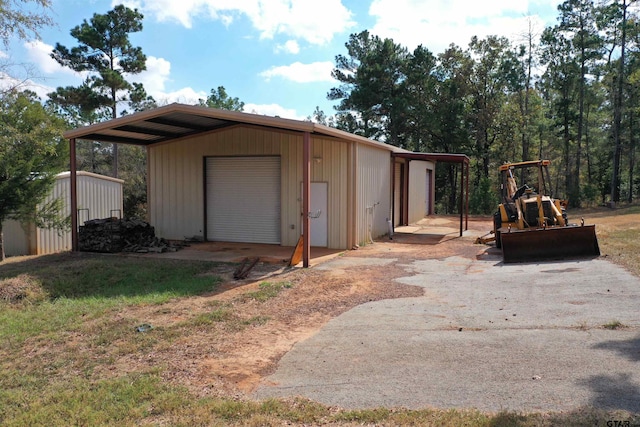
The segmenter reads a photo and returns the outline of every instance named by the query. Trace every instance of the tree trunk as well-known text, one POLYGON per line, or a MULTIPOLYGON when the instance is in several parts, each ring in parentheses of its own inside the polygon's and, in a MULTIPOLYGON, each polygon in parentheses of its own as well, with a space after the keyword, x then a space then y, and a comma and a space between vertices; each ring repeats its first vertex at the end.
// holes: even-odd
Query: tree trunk
POLYGON ((2 223, 0 221, 0 262, 4 261, 5 259, 5 253, 4 244, 2 227, 2 223))
POLYGON ((572 188, 572 177, 570 161, 570 123, 568 107, 568 103, 565 103, 563 118, 563 131, 564 153, 565 182, 565 197, 568 197, 570 192, 572 188))
MULTIPOLYGON (((579 207, 581 202, 580 175, 582 156, 582 138, 583 134, 584 112, 585 85, 586 67, 584 40, 584 36, 581 34, 581 72, 579 84, 579 111, 577 129, 576 148, 575 171, 573 182, 573 187, 571 193, 571 197, 573 200, 572 206, 579 207)), ((579 33, 583 34, 583 30, 579 33)))
POLYGON ((530 138, 529 130, 530 116, 530 93, 532 77, 533 59, 534 38, 533 33, 531 20, 529 20, 529 31, 527 35, 528 50, 527 65, 527 75, 525 83, 525 90, 523 118, 522 141, 522 161, 526 161, 530 160, 529 156, 530 138))
POLYGON ((620 167, 622 146, 621 139, 621 128, 623 101, 622 100, 624 75, 624 69, 626 49, 626 35, 627 5, 626 0, 622 0, 622 7, 623 13, 622 22, 621 52, 619 61, 618 73, 616 82, 616 86, 614 90, 614 115, 613 132, 614 145, 613 166, 611 182, 611 201, 615 203, 620 201, 620 167))
POLYGON ((457 184, 457 172, 454 164, 450 164, 448 167, 449 171, 449 177, 450 189, 448 213, 455 213, 456 207, 457 206, 456 202, 457 190, 456 192, 457 184))
POLYGON ((592 171, 590 149, 590 141, 589 124, 590 108, 588 105, 585 114, 585 154, 587 165, 587 174, 588 184, 591 185, 592 183, 592 171))
MULTIPOLYGON (((113 142, 112 147, 113 162, 112 167, 112 175, 114 178, 118 178, 118 144, 113 142)), ((115 89, 112 89, 112 97, 113 101, 112 108, 112 119, 116 119, 117 117, 116 93, 115 89)), ((113 65, 112 68, 113 70, 113 65)))
POLYGON ((629 117, 629 173, 628 196, 627 203, 633 203, 634 183, 635 154, 634 122, 633 119, 634 119, 633 114, 630 110, 629 117))

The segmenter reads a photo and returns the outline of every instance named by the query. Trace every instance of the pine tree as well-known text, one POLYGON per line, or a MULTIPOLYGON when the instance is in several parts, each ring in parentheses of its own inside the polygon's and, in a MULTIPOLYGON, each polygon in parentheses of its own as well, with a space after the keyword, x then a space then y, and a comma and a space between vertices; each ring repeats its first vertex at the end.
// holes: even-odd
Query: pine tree
MULTIPOLYGON (((64 105, 75 104, 80 105, 86 110, 96 110, 95 117, 115 119, 118 115, 118 108, 120 104, 131 102, 132 98, 140 97, 141 85, 129 83, 124 76, 138 74, 146 69, 146 58, 140 47, 133 47, 129 39, 129 34, 141 31, 143 15, 136 10, 129 9, 121 4, 105 14, 94 14, 90 21, 84 20, 82 24, 71 29, 71 35, 78 41, 78 45, 70 49, 57 43, 51 55, 59 64, 78 72, 89 72, 90 76, 80 87, 58 88, 54 100, 64 105)), ((118 177, 118 160, 117 145, 114 143, 112 150, 113 159, 112 166, 112 175, 118 177)))

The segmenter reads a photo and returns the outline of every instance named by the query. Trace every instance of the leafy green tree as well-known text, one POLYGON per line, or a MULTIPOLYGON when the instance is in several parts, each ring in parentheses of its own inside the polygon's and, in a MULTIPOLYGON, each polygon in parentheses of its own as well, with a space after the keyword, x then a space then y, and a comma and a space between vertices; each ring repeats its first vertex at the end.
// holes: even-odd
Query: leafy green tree
POLYGON ((340 55, 336 56, 336 67, 331 74, 342 84, 331 89, 327 96, 329 100, 340 101, 336 108, 337 112, 337 126, 363 136, 378 139, 397 146, 415 151, 427 149, 432 143, 431 130, 434 124, 432 110, 437 102, 435 98, 437 83, 435 69, 437 62, 435 56, 426 48, 419 46, 412 52, 390 39, 381 39, 364 31, 358 34, 352 34, 347 45, 348 56, 340 55))
MULTIPOLYGON (((129 218, 133 217, 145 220, 147 211, 147 163, 146 148, 135 145, 123 145, 120 149, 120 154, 121 158, 119 176, 124 180, 123 189, 123 199, 124 216, 129 218)), ((149 110, 157 107, 157 103, 152 97, 148 96, 142 85, 137 83, 133 83, 134 88, 130 96, 129 107, 133 113, 137 112, 149 110)), ((124 110, 123 115, 129 112, 124 110)))
POLYGON ((243 111, 245 103, 240 101, 238 97, 231 97, 228 95, 224 86, 218 86, 218 89, 211 89, 210 94, 206 100, 199 99, 199 104, 202 106, 206 106, 211 108, 215 108, 232 111, 243 111))
POLYGON ((437 59, 429 50, 422 46, 418 46, 407 59, 405 74, 406 78, 401 87, 404 93, 401 95, 407 99, 402 104, 406 109, 406 116, 407 138, 406 147, 414 151, 428 152, 437 149, 434 140, 434 131, 438 126, 434 116, 439 101, 437 97, 438 82, 436 74, 437 59))
POLYGON ((471 152, 467 107, 470 90, 468 75, 469 58, 459 46, 451 45, 447 50, 438 56, 438 63, 434 71, 437 82, 436 91, 434 95, 432 111, 434 115, 432 122, 431 133, 435 152, 471 152))
POLYGON ((123 206, 124 210, 123 215, 128 218, 134 218, 145 219, 147 211, 147 163, 146 148, 134 145, 123 145, 120 152, 121 162, 120 178, 124 180, 123 189, 123 206))
POLYGON ((49 14, 52 4, 52 0, 13 0, 9 1, 0 1, 0 38, 5 46, 8 44, 10 37, 14 35, 23 40, 33 37, 40 39, 39 30, 43 27, 53 25, 53 21, 49 14), (25 9, 30 3, 35 4, 36 11, 29 11, 25 9))
MULTIPOLYGON (((101 107, 101 96, 92 89, 90 78, 77 87, 70 86, 64 87, 58 87, 56 91, 48 94, 47 106, 66 120, 70 128, 80 127, 100 122, 107 119, 101 107)), ((111 153, 103 144, 93 141, 78 141, 76 149, 76 156, 78 169, 96 173, 105 174, 111 172, 111 153)))
POLYGON ((513 93, 517 87, 517 82, 522 79, 519 63, 508 39, 502 37, 490 36, 483 40, 473 37, 467 50, 468 60, 466 70, 469 88, 469 97, 470 105, 469 114, 472 136, 475 142, 479 165, 476 175, 476 184, 479 184, 481 177, 489 177, 491 161, 491 147, 499 138, 499 129, 497 122, 500 111, 508 93, 513 93))
POLYGON ((306 120, 310 122, 312 122, 324 125, 328 125, 328 119, 325 112, 321 110, 319 106, 316 106, 312 116, 308 116, 306 120))
POLYGON ((306 121, 317 123, 326 126, 332 127, 336 127, 336 120, 335 116, 329 116, 322 110, 317 105, 312 115, 306 117, 306 121))
POLYGON ((624 90, 628 87, 629 78, 628 57, 628 51, 634 40, 629 36, 633 33, 638 21, 638 17, 632 13, 631 7, 638 0, 613 0, 604 1, 599 9, 599 21, 600 27, 607 35, 606 39, 607 49, 609 53, 607 68, 610 75, 609 84, 613 115, 611 125, 611 135, 613 142, 613 154, 610 189, 610 201, 619 202, 621 198, 621 166, 624 142, 624 118, 628 91, 624 90))
MULTIPOLYGON (((576 108, 580 74, 580 68, 574 59, 571 41, 556 26, 545 29, 542 36, 542 61, 546 66, 546 70, 542 77, 540 85, 552 123, 550 139, 557 142, 562 148, 562 169, 564 173, 564 184, 563 188, 565 193, 574 187, 574 174, 571 160, 577 131, 578 112, 576 108)), ((570 203, 574 204, 576 200, 570 199, 570 203)))
POLYGON ((407 61, 409 57, 407 49, 395 43, 390 39, 381 39, 376 36, 371 36, 367 30, 357 34, 352 34, 346 44, 348 56, 340 55, 336 56, 336 67, 332 72, 332 76, 341 83, 338 87, 332 88, 327 96, 329 100, 340 101, 336 107, 337 113, 337 127, 344 123, 353 131, 363 136, 383 140, 391 144, 403 147, 407 146, 407 100, 405 86, 407 61))
POLYGON ((343 112, 336 115, 335 122, 335 127, 341 130, 358 135, 364 136, 362 128, 362 120, 357 116, 359 115, 349 112, 343 112))
MULTIPOLYGON (((40 39, 39 31, 44 27, 53 25, 54 23, 50 16, 51 10, 51 0, 11 0, 9 1, 0 1, 0 41, 6 51, 10 47, 9 42, 12 37, 16 37, 21 40, 40 39)), ((28 64, 14 64, 8 54, 5 58, 0 59, 0 93, 7 93, 21 90, 35 74, 34 67, 28 64)))
POLYGON ((48 98, 47 105, 54 110, 61 116, 65 118, 70 126, 75 127, 84 126, 106 120, 107 118, 101 108, 103 100, 101 96, 93 90, 90 79, 87 79, 78 87, 69 86, 65 87, 58 87, 56 91, 48 94, 48 98))
POLYGON ((637 159, 637 151, 638 141, 637 134, 640 126, 640 51, 637 47, 640 46, 640 29, 634 26, 631 33, 636 48, 629 54, 628 76, 628 87, 626 99, 626 113, 628 125, 628 189, 627 202, 631 204, 634 199, 634 195, 640 192, 640 181, 637 176, 635 164, 637 159))
MULTIPOLYGON (((434 72, 437 83, 433 101, 431 126, 429 130, 433 149, 434 152, 453 153, 472 153, 470 142, 467 108, 467 102, 469 95, 469 88, 467 74, 469 57, 457 45, 450 45, 443 53, 438 56, 438 62, 434 72)), ((443 213, 453 213, 458 211, 459 207, 457 185, 458 176, 457 165, 449 163, 441 163, 436 166, 436 196, 443 213)))
POLYGON ((532 19, 528 17, 527 22, 528 26, 526 32, 522 34, 521 41, 517 53, 522 71, 521 75, 522 79, 518 85, 515 99, 519 108, 519 117, 518 121, 520 136, 521 152, 522 154, 520 160, 525 161, 532 160, 535 155, 531 153, 533 141, 536 131, 536 124, 540 122, 542 109, 540 108, 539 95, 534 86, 535 80, 534 75, 534 71, 539 65, 539 60, 540 52, 539 45, 536 40, 539 36, 532 19))
POLYGON ((371 108, 375 113, 379 123, 382 137, 388 143, 404 148, 410 149, 408 130, 408 118, 409 102, 407 85, 407 69, 410 55, 405 47, 395 43, 390 39, 384 39, 368 58, 368 67, 361 70, 365 81, 370 83, 368 90, 370 94, 377 95, 372 98, 371 108))
POLYGON ((13 92, 0 95, 0 261, 4 259, 4 246, 2 236, 2 223, 9 218, 25 222, 35 222, 38 226, 62 228, 66 222, 59 214, 60 202, 42 203, 51 190, 57 173, 63 171, 68 161, 67 143, 62 136, 66 124, 51 111, 45 108, 35 94, 28 92, 13 92))
POLYGON ((480 182, 474 185, 470 194, 469 207, 472 214, 489 214, 494 213, 499 202, 500 202, 496 192, 493 187, 490 177, 482 177, 480 182))
MULTIPOLYGON (((90 77, 78 88, 68 87, 61 91, 56 91, 58 100, 67 99, 67 104, 71 104, 74 99, 83 105, 85 110, 89 110, 97 104, 95 116, 101 119, 107 117, 112 119, 117 117, 119 104, 131 102, 132 97, 140 101, 142 85, 131 84, 125 79, 125 75, 134 75, 146 70, 146 58, 140 47, 134 47, 129 40, 129 34, 141 31, 143 15, 136 10, 130 9, 122 5, 117 5, 114 9, 104 14, 94 14, 90 21, 84 20, 82 24, 71 29, 71 35, 78 41, 78 45, 70 49, 57 43, 51 55, 59 64, 78 72, 90 72, 90 77)), ((118 176, 118 147, 115 143, 112 148, 113 158, 112 166, 113 176, 118 176)))
POLYGON ((577 87, 576 99, 577 103, 577 114, 575 126, 575 137, 574 166, 571 170, 572 179, 567 190, 569 198, 574 206, 579 206, 581 198, 580 190, 581 186, 581 167, 583 160, 583 136, 585 132, 585 100, 589 99, 587 93, 589 84, 587 80, 588 76, 593 75, 597 67, 597 62, 602 59, 603 43, 598 31, 595 16, 595 7, 592 0, 567 0, 558 6, 560 14, 557 30, 565 39, 568 43, 570 58, 576 65, 579 72, 576 77, 577 87))
POLYGON ((373 48, 375 44, 379 42, 379 38, 370 35, 367 30, 357 34, 350 34, 348 42, 344 44, 347 49, 347 55, 340 54, 335 57, 336 67, 332 71, 332 75, 341 85, 330 89, 327 99, 340 102, 336 107, 336 124, 338 128, 366 137, 373 137, 377 132, 377 128, 374 124, 374 113, 365 108, 360 98, 365 98, 364 90, 360 88, 362 79, 358 72, 362 63, 366 61, 366 57, 373 48))
MULTIPOLYGON (((469 154, 475 175, 473 203, 478 211, 487 209, 486 201, 493 185, 491 172, 498 163, 547 157, 555 170, 554 193, 568 198, 572 206, 579 206, 583 198, 591 203, 609 187, 611 200, 619 201, 622 191, 629 202, 640 189, 640 180, 635 167, 640 111, 639 81, 640 77, 640 19, 635 0, 565 0, 558 8, 558 24, 545 29, 539 41, 530 21, 528 31, 517 48, 504 37, 473 38, 465 51, 454 45, 436 57, 421 46, 412 52, 388 39, 382 39, 365 31, 351 35, 345 45, 347 53, 336 56, 332 76, 340 83, 327 94, 328 100, 337 101, 335 123, 341 129, 412 150, 469 154), (541 76, 535 75, 535 70, 544 70, 541 76)), ((438 165, 436 177, 437 206, 450 213, 458 209, 456 188, 458 174, 454 165, 438 165)), ((318 122, 327 119, 316 111, 314 117, 318 122)))

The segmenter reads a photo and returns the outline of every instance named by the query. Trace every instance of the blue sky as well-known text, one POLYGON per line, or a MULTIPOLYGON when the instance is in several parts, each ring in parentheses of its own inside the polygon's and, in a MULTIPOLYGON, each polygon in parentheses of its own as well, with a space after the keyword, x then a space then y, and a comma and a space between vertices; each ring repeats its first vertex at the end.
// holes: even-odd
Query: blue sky
POLYGON ((558 0, 235 0, 52 0, 56 26, 42 30, 42 40, 32 42, 14 41, 0 56, 5 63, 27 65, 9 68, 11 76, 0 76, 3 80, 28 78, 33 89, 43 96, 57 87, 81 84, 82 76, 61 68, 48 56, 57 42, 71 48, 77 44, 69 34, 71 28, 92 17, 94 13, 104 14, 121 2, 144 13, 143 31, 130 36, 133 44, 141 47, 148 58, 146 72, 131 79, 143 83, 148 92, 161 104, 173 102, 194 103, 207 96, 211 89, 224 85, 229 95, 245 101, 245 111, 304 120, 317 106, 332 115, 334 103, 326 99, 327 91, 338 84, 330 77, 335 55, 347 53, 344 45, 349 35, 367 29, 378 36, 387 37, 413 50, 420 43, 437 55, 453 43, 465 48, 472 36, 502 35, 516 41, 527 30, 529 18, 539 33, 546 26, 556 24, 558 0))

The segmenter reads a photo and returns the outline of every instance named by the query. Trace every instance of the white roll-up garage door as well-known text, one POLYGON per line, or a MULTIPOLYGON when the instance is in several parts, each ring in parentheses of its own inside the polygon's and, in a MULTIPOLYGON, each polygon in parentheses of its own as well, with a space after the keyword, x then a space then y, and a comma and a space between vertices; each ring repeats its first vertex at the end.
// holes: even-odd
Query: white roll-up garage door
POLYGON ((207 229, 207 239, 211 241, 222 241, 279 244, 281 240, 280 225, 280 157, 223 157, 221 158, 207 158, 206 165, 207 229))

